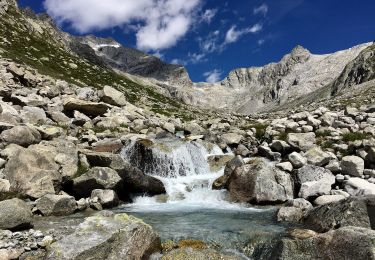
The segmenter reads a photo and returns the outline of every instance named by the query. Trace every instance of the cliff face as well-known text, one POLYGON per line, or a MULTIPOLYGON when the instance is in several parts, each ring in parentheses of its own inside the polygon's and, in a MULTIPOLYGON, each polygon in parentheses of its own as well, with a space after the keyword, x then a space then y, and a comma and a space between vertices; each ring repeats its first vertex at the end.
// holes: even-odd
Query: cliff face
MULTIPOLYGON (((333 83, 343 72, 346 66, 351 62, 357 59, 358 68, 357 70, 361 71, 365 70, 367 76, 361 76, 362 82, 371 79, 373 68, 373 64, 370 60, 371 52, 366 51, 371 43, 356 46, 347 50, 340 51, 332 54, 320 55, 311 54, 308 50, 300 46, 293 49, 291 53, 284 56, 280 62, 268 64, 263 67, 254 67, 237 69, 229 73, 228 77, 221 82, 213 84, 208 84, 204 83, 194 84, 194 88, 189 91, 193 103, 211 107, 224 109, 245 114, 249 114, 273 110, 299 99, 326 87, 333 83), (363 70, 359 67, 367 67, 363 70)), ((344 80, 353 68, 350 66, 347 73, 341 76, 344 80)), ((341 84, 342 79, 337 84, 341 84)), ((356 83, 361 83, 358 79, 356 83)), ((353 75, 359 74, 352 72, 353 75)))
POLYGON ((343 71, 337 79, 332 84, 332 94, 334 95, 354 86, 375 79, 375 43, 374 43, 362 51, 353 61, 349 62, 343 71))

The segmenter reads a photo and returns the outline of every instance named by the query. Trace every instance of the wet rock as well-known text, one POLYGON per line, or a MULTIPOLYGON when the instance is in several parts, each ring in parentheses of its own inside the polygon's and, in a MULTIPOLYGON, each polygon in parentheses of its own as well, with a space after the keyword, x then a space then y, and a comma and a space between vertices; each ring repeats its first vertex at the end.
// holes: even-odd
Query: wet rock
POLYGON ((0 229, 18 230, 23 229, 29 228, 32 224, 32 214, 29 206, 23 201, 19 199, 13 199, 0 202, 0 229))
POLYGON ((105 190, 97 189, 92 191, 91 196, 92 199, 96 197, 97 197, 99 202, 103 207, 104 208, 110 208, 115 207, 119 205, 119 200, 117 194, 112 190, 105 190))
POLYGON ((27 147, 28 145, 39 143, 41 140, 41 135, 37 129, 31 127, 25 126, 16 126, 8 130, 3 131, 0 136, 0 139, 4 142, 8 144, 15 144, 27 147))
POLYGON ((241 156, 237 156, 235 157, 227 163, 224 169, 224 175, 215 180, 212 186, 212 188, 218 190, 222 189, 227 188, 228 184, 229 177, 236 167, 240 167, 245 164, 241 156))
POLYGON ((115 190, 119 188, 122 182, 122 180, 118 173, 114 170, 110 168, 104 167, 94 167, 87 172, 77 178, 73 179, 73 192, 76 197, 81 198, 90 196, 92 191, 96 189, 113 189, 115 190))
POLYGON ((371 228, 371 225, 367 206, 367 202, 363 199, 355 198, 350 198, 348 199, 339 201, 320 206, 310 210, 308 214, 305 219, 304 223, 310 228, 318 232, 326 232, 332 229, 335 229, 346 226, 354 226, 358 227, 371 228))
POLYGON ((89 217, 71 234, 54 243, 49 247, 46 259, 51 259, 55 260, 62 259, 70 259, 74 260, 83 259, 91 259, 95 260, 106 259, 110 260, 123 259, 149 259, 150 255, 161 250, 161 244, 159 236, 154 232, 150 226, 144 223, 140 219, 124 214, 112 216, 97 216, 89 217))
POLYGON ((374 247, 375 231, 370 229, 355 227, 344 227, 337 230, 333 230, 327 233, 321 234, 317 234, 311 231, 299 232, 299 234, 293 234, 291 238, 283 238, 274 251, 271 259, 281 259, 285 260, 289 259, 298 260, 305 260, 308 255, 308 259, 375 259, 374 247))
POLYGON ((122 168, 118 170, 118 172, 122 180, 123 180, 124 190, 130 193, 138 193, 151 195, 155 195, 164 194, 166 191, 163 183, 159 180, 151 176, 145 174, 139 169, 133 166, 126 162, 123 162, 122 168))
POLYGON ((181 249, 175 249, 165 254, 161 257, 161 260, 180 260, 184 259, 195 260, 201 260, 205 259, 214 260, 239 260, 243 259, 242 257, 227 253, 221 253, 212 249, 199 249, 187 248, 183 248, 181 249))
POLYGON ((36 201, 36 206, 39 211, 45 216, 49 216, 51 215, 58 216, 62 216, 69 215, 73 213, 74 213, 77 208, 77 204, 74 198, 74 197, 66 195, 57 195, 47 194, 41 198, 36 201))
POLYGON ((260 158, 254 158, 249 163, 235 169, 230 176, 228 182, 228 189, 232 200, 239 202, 247 202, 261 204, 265 204, 285 202, 286 201, 293 198, 293 187, 291 178, 289 174, 276 168, 274 165, 267 160, 260 158))

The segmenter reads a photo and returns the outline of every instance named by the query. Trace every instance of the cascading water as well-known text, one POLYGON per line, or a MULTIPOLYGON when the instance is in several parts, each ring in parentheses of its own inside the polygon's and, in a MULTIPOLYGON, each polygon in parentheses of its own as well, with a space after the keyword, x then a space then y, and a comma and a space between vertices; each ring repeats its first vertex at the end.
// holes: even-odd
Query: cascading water
MULTIPOLYGON (((212 156, 222 157, 226 156, 218 146, 195 142, 186 142, 176 139, 162 139, 153 141, 145 140, 130 143, 122 152, 122 157, 145 173, 162 181, 168 194, 151 197, 141 196, 134 198, 132 204, 126 204, 118 208, 116 211, 130 213, 141 218, 147 223, 154 227, 163 240, 196 239, 214 243, 221 246, 223 250, 236 250, 237 253, 244 252, 243 248, 275 238, 285 231, 285 227, 275 222, 275 208, 259 209, 228 202, 226 190, 211 190, 213 181, 222 175, 225 167, 211 167, 208 158, 212 156)), ((244 259, 250 259, 242 255, 244 259)))
MULTIPOLYGON (((200 143, 194 142, 185 142, 174 140, 164 140, 161 142, 156 140, 152 145, 148 144, 134 142, 127 146, 122 152, 122 157, 139 168, 149 175, 161 180, 166 188, 167 195, 165 203, 175 204, 180 204, 186 207, 191 206, 217 207, 220 206, 236 206, 225 201, 226 191, 211 190, 212 182, 223 174, 223 169, 216 171, 212 171, 207 159, 210 156, 224 156, 223 152, 218 146, 214 145, 207 147, 200 143)), ((160 206, 160 196, 155 198, 143 197, 135 198, 134 203, 140 205, 148 205, 153 204, 153 209, 160 206)))

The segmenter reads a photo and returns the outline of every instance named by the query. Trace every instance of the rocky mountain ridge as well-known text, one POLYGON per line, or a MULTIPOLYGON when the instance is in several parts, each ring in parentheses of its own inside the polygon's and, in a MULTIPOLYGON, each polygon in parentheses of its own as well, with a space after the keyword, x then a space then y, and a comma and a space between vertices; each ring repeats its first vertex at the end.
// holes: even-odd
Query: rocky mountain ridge
POLYGON ((91 35, 79 37, 70 35, 59 30, 47 15, 37 15, 26 9, 24 12, 29 22, 36 31, 47 30, 55 42, 76 55, 98 66, 135 76, 132 79, 150 86, 157 92, 179 102, 183 102, 190 105, 218 110, 243 114, 251 114, 277 110, 280 108, 285 109, 289 103, 294 103, 301 99, 310 102, 333 95, 339 94, 339 90, 368 81, 374 78, 374 53, 372 43, 361 44, 352 48, 331 54, 321 55, 312 54, 302 46, 298 46, 282 58, 280 62, 268 64, 262 67, 243 68, 234 70, 222 81, 214 84, 204 83, 193 83, 184 67, 165 63, 161 59, 134 49, 123 46, 112 39, 99 38, 91 35), (362 75, 365 70, 367 75, 362 75), (316 95, 317 91, 321 95, 316 95), (350 80, 348 77, 355 78, 350 80))

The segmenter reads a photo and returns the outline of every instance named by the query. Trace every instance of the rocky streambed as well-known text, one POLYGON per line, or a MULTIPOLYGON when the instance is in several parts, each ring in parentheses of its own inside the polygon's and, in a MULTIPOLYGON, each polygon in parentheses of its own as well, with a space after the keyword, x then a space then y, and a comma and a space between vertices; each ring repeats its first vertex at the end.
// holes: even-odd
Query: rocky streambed
POLYGON ((108 85, 99 90, 89 87, 80 87, 64 81, 41 75, 37 71, 3 59, 0 64, 0 213, 0 259, 145 259, 154 257, 165 259, 280 259, 318 259, 374 259, 374 245, 375 147, 375 99, 370 91, 366 96, 348 97, 345 101, 333 100, 312 104, 292 112, 250 117, 237 115, 208 113, 191 120, 162 115, 145 107, 137 107, 128 102, 123 93, 108 85))

